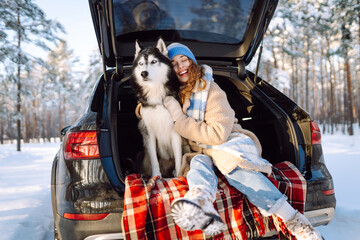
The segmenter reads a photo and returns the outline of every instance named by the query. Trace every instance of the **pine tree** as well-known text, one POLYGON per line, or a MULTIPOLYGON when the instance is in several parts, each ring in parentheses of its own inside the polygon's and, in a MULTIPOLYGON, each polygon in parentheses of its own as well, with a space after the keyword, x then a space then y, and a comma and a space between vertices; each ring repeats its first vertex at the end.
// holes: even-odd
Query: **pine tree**
POLYGON ((345 120, 347 127, 347 131, 349 135, 353 135, 354 112, 355 112, 353 101, 352 76, 351 77, 352 72, 350 64, 350 49, 352 49, 353 40, 353 36, 350 30, 351 26, 356 22, 357 15, 355 14, 354 9, 358 8, 358 2, 354 0, 336 0, 335 3, 336 3, 337 21, 339 22, 341 35, 341 44, 339 48, 339 51, 343 59, 345 76, 344 93, 344 108, 345 112, 344 114, 345 120))
POLYGON ((91 53, 90 58, 89 65, 86 71, 86 78, 82 81, 82 85, 81 89, 85 90, 85 91, 82 95, 83 102, 84 101, 86 101, 89 97, 92 89, 96 82, 99 78, 103 72, 102 59, 101 55, 98 49, 91 53))
POLYGON ((21 100, 22 87, 21 72, 28 63, 30 58, 32 58, 40 62, 41 60, 23 51, 23 45, 26 43, 34 44, 44 49, 48 49, 48 43, 59 39, 56 35, 57 31, 63 31, 62 25, 47 19, 43 11, 31 0, 2 0, 0 3, 1 24, 0 35, 1 39, 7 46, 3 57, 12 62, 17 66, 16 83, 17 88, 16 113, 17 137, 17 151, 21 151, 21 100), (8 40, 13 36, 14 40, 8 40))
POLYGON ((79 98, 79 94, 76 94, 77 89, 76 88, 80 81, 74 75, 74 71, 72 68, 77 60, 73 55, 73 51, 68 49, 66 42, 60 41, 55 48, 50 52, 46 61, 47 66, 46 75, 52 85, 53 93, 56 96, 57 102, 53 103, 57 105, 57 116, 58 122, 53 123, 56 124, 51 128, 60 131, 68 122, 66 118, 68 114, 67 111, 66 106, 71 104, 76 105, 77 99, 70 99, 73 97, 79 98))

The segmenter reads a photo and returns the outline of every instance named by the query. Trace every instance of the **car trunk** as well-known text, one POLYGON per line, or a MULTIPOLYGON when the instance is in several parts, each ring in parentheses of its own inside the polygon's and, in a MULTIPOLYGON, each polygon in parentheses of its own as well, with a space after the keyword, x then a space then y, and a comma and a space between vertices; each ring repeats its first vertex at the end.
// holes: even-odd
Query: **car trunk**
MULTIPOLYGON (((288 110, 282 109, 276 101, 280 102, 282 98, 286 98, 282 93, 276 92, 272 92, 272 96, 268 96, 266 92, 270 93, 275 90, 267 83, 262 81, 264 86, 260 88, 251 78, 253 74, 249 73, 245 79, 240 79, 237 74, 237 69, 219 66, 212 66, 214 70, 214 78, 217 83, 226 93, 230 104, 235 111, 237 119, 242 127, 255 133, 260 140, 263 150, 262 156, 273 164, 285 161, 289 161, 295 164, 301 171, 305 171, 305 155, 301 154, 302 150, 303 136, 300 130, 298 132, 297 121, 291 120, 287 112, 288 110)), ((114 83, 114 97, 112 105, 113 111, 112 117, 113 127, 112 132, 116 135, 117 143, 113 149, 114 157, 118 156, 117 160, 113 159, 119 162, 117 171, 122 173, 122 178, 131 173, 137 173, 138 165, 138 160, 142 160, 142 152, 144 151, 142 137, 137 127, 138 121, 135 112, 137 101, 130 86, 126 78, 114 83)), ((296 105, 291 100, 287 101, 283 100, 289 106, 293 103, 292 109, 296 109, 296 105)))
POLYGON ((160 36, 168 44, 175 41, 187 45, 194 53, 199 62, 209 64, 214 70, 214 79, 227 94, 229 102, 235 111, 240 124, 245 128, 251 130, 258 136, 263 148, 262 156, 274 164, 284 161, 293 162, 302 171, 304 170, 305 148, 301 145, 304 140, 302 131, 298 120, 294 120, 293 114, 298 108, 294 103, 265 82, 259 81, 254 81, 254 74, 245 71, 245 66, 250 62, 262 40, 264 34, 276 8, 277 1, 269 0, 243 0, 231 1, 231 6, 228 0, 212 2, 197 0, 126 1, 120 0, 89 0, 95 31, 103 58, 104 68, 114 67, 115 74, 110 74, 104 81, 105 94, 103 112, 98 118, 100 150, 105 169, 110 179, 117 178, 111 182, 119 189, 119 182, 123 183, 126 174, 138 171, 137 161, 142 159, 141 154, 144 150, 141 135, 137 128, 138 120, 134 113, 137 102, 126 78, 131 74, 131 64, 135 50, 135 39, 139 40, 145 45, 153 45, 160 36), (111 146, 105 146, 100 143, 111 141, 111 146))

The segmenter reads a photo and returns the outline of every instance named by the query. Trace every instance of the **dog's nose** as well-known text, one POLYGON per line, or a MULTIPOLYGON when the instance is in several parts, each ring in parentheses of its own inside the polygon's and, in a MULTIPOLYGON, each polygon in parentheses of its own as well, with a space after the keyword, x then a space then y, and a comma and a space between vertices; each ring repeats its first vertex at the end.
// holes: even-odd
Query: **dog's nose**
POLYGON ((148 76, 148 72, 147 71, 143 71, 142 70, 141 75, 143 78, 147 78, 148 76))

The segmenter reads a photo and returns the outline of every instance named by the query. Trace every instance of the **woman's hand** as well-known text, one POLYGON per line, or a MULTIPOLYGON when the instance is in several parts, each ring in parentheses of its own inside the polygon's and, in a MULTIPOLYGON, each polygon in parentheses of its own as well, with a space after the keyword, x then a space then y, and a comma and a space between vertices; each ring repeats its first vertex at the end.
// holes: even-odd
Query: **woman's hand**
MULTIPOLYGON (((175 131, 184 138, 189 140, 208 145, 219 145, 225 142, 228 138, 234 125, 235 119, 235 113, 228 102, 225 92, 215 83, 211 83, 206 106, 204 118, 204 121, 199 121, 180 112, 180 104, 173 98, 165 99, 164 104, 168 109, 176 123, 174 127, 175 131), (176 114, 177 111, 171 109, 179 109, 178 111, 181 115, 176 114), (182 115, 184 117, 178 117, 182 115)), ((190 105, 190 102, 185 101, 184 106, 190 105)))
POLYGON ((173 97, 171 96, 166 96, 164 100, 164 106, 166 107, 170 114, 174 122, 175 122, 179 119, 185 116, 185 115, 183 112, 179 102, 173 97))

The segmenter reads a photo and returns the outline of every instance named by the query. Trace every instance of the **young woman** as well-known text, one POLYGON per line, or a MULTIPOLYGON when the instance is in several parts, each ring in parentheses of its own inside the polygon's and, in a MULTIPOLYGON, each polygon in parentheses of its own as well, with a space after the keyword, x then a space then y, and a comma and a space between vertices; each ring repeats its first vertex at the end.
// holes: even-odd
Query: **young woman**
POLYGON ((186 176, 189 186, 189 190, 184 197, 174 200, 172 204, 172 215, 177 225, 186 231, 200 229, 208 235, 215 235, 221 232, 225 225, 213 205, 216 197, 217 185, 217 177, 214 172, 214 164, 220 171, 230 184, 246 195, 250 202, 259 208, 263 215, 268 216, 273 214, 283 219, 289 230, 298 240, 307 239, 315 240, 322 239, 321 235, 314 229, 304 215, 298 212, 286 201, 286 197, 275 187, 263 173, 271 174, 271 164, 261 157, 261 145, 255 134, 242 128, 237 122, 234 111, 229 105, 225 92, 213 81, 212 70, 209 66, 199 66, 191 50, 183 44, 175 43, 168 46, 168 53, 178 78, 182 85, 179 94, 181 105, 174 97, 165 97, 164 104, 171 114, 176 131, 187 140, 195 156, 191 159, 190 168, 186 176))

